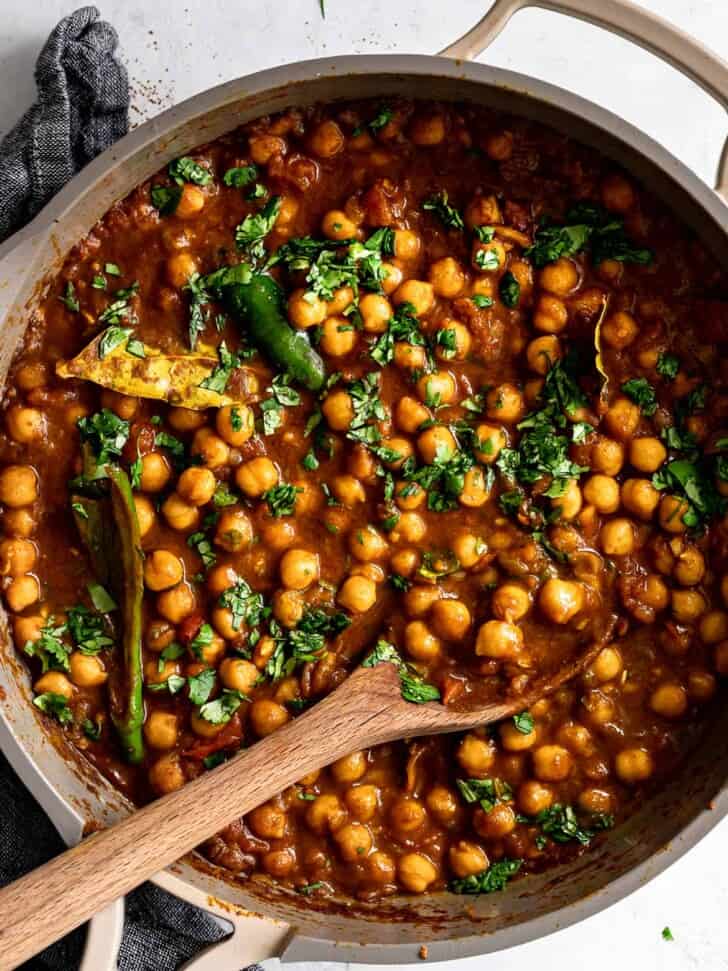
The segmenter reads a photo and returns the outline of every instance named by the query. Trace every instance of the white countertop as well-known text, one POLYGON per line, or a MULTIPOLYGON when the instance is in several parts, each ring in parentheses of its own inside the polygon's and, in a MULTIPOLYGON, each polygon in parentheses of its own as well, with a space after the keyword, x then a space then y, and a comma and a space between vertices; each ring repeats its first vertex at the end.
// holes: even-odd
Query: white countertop
MULTIPOLYGON (((275 4, 258 0, 97 0, 102 12, 118 29, 133 88, 133 122, 138 122, 199 91, 226 80, 284 62, 332 54, 388 52, 434 53, 468 29, 484 11, 486 0, 367 0, 326 0, 327 16, 321 19, 317 0, 287 0, 275 4)), ((664 971, 728 969, 728 823, 723 823, 685 858, 631 897, 581 924, 504 954, 424 967, 462 971, 560 971, 564 969, 664 971), (668 924, 676 940, 663 942, 660 931, 668 924)), ((694 85, 651 56, 595 28, 535 9, 520 13, 481 60, 549 80, 608 107, 662 142, 706 180, 710 182, 728 126, 723 111, 694 85)), ((0 27, 0 135, 34 99, 32 68, 38 49, 56 21, 74 7, 70 0, 2 0, 0 27)), ((724 0, 642 0, 643 5, 680 25, 728 59, 728 3, 724 0)))

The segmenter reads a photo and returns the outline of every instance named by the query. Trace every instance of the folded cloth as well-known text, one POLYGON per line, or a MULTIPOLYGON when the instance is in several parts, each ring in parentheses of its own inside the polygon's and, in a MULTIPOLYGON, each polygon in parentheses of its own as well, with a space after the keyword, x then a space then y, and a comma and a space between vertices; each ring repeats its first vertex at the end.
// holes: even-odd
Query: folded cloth
POLYGON ((112 25, 100 20, 96 7, 83 7, 62 20, 51 33, 37 60, 35 75, 39 98, 0 143, 0 239, 4 238, 31 218, 89 161, 128 131, 129 88, 126 69, 114 56, 119 39, 112 25))
MULTIPOLYGON (((62 20, 52 32, 38 58, 35 74, 39 99, 0 143, 0 241, 29 220, 75 173, 127 131, 129 97, 127 71, 114 56, 119 38, 110 24, 100 20, 97 8, 83 7, 62 20)), ((119 958, 119 971, 173 971, 206 946, 222 939, 226 932, 209 914, 185 903, 148 883, 127 897, 125 931, 119 958)), ((0 886, 5 885, 64 850, 61 839, 32 797, 23 787, 5 759, 0 754, 0 886)), ((23 966, 28 971, 72 971, 79 966, 85 936, 80 929, 52 946, 23 966)))

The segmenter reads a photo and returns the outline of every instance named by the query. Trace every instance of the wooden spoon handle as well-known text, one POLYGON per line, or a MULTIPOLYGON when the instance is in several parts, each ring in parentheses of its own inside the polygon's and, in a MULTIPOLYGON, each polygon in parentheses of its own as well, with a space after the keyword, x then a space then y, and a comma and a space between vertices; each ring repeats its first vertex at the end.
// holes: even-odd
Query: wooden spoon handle
POLYGON ((199 845, 231 822, 308 773, 380 738, 390 720, 388 708, 399 703, 399 682, 393 666, 382 665, 374 669, 357 671, 326 699, 240 755, 138 811, 110 829, 101 831, 0 891, 0 970, 13 969, 90 918, 93 914, 199 845))

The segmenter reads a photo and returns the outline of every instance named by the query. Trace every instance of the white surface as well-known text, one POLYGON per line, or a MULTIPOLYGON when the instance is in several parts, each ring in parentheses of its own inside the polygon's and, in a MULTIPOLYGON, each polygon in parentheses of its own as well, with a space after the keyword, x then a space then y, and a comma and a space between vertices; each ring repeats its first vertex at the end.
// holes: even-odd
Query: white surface
MULTIPOLYGON (((133 121, 138 122, 175 102, 222 81, 283 62, 332 54, 394 51, 432 53, 449 44, 476 21, 486 6, 486 0, 327 0, 327 18, 321 20, 317 0, 280 0, 275 4, 258 0, 146 0, 98 0, 104 15, 118 28, 133 87, 133 121)), ((425 967, 467 971, 560 971, 564 969, 666 971, 728 969, 728 824, 724 824, 684 859, 636 894, 602 914, 544 940, 493 956, 425 967), (661 929, 669 924, 676 941, 662 941, 661 929)), ((710 182, 727 127, 724 113, 692 84, 647 54, 594 28, 537 10, 521 12, 482 59, 500 66, 529 73, 573 90, 607 107, 653 135, 710 182)), ((0 14, 0 133, 4 133, 35 96, 31 69, 38 50, 54 23, 74 5, 60 0, 1 0, 0 14)), ((644 5, 672 20, 728 59, 728 3, 724 0, 643 0, 644 5)))

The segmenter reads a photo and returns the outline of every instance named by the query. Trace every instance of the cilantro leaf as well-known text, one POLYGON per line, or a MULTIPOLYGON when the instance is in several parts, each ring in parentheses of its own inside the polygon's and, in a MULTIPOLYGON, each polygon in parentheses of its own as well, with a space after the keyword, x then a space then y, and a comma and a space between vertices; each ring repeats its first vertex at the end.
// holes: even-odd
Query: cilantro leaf
POLYGON ((88 442, 100 467, 113 463, 119 458, 130 434, 130 427, 129 422, 122 419, 109 409, 104 408, 90 416, 84 416, 78 420, 77 424, 82 442, 88 442))
POLYGON ((56 718, 60 724, 64 726, 69 724, 73 721, 73 716, 67 700, 63 695, 51 692, 46 692, 36 696, 33 700, 33 704, 43 712, 56 718))
POLYGON ((59 296, 58 298, 70 312, 79 312, 80 306, 73 282, 68 280, 63 295, 59 296))
POLYGON ((423 201, 422 210, 433 212, 445 227, 456 230, 464 230, 465 226, 462 216, 458 210, 450 205, 447 190, 443 190, 423 201))
POLYGON ((226 186, 238 188, 243 188, 256 181, 258 177, 258 168, 253 164, 241 167, 234 167, 227 170, 224 174, 223 181, 226 186))
POLYGON ((509 308, 513 308, 518 305, 520 298, 520 284, 512 272, 508 271, 501 277, 499 284, 499 295, 504 305, 509 308))
POLYGON ((206 186, 212 182, 212 175, 210 171, 190 157, 185 156, 169 162, 168 171, 169 175, 177 185, 182 186, 186 183, 193 183, 199 186, 206 186))
POLYGON ((182 187, 177 185, 169 186, 157 185, 151 188, 150 196, 152 203, 159 212, 161 216, 167 216, 173 214, 176 210, 182 195, 182 187))
POLYGON ((490 893, 501 891, 505 888, 509 879, 517 873, 523 864, 523 859, 503 859, 493 863, 485 870, 480 873, 471 875, 461 879, 457 879, 450 882, 449 888, 453 893, 470 894, 490 893))
POLYGON ((205 704, 208 700, 214 686, 216 677, 214 669, 207 668, 195 675, 188 677, 187 682, 189 690, 189 699, 192 704, 199 705, 205 704))
POLYGON ((200 717, 212 724, 218 725, 227 723, 243 702, 248 700, 247 696, 235 690, 223 689, 221 695, 215 700, 207 702, 200 707, 198 712, 200 717))
POLYGON ((302 487, 297 487, 289 484, 281 483, 264 492, 261 498, 268 504, 269 511, 271 515, 277 518, 293 515, 295 510, 296 497, 298 493, 303 491, 302 487))
POLYGON ((656 369, 659 374, 668 380, 674 380, 679 370, 680 364, 679 358, 675 355, 667 353, 660 353, 657 360, 656 369))
POLYGON ((272 230, 278 217, 282 201, 280 196, 273 196, 258 213, 247 215, 243 221, 235 229, 235 240, 237 248, 248 255, 252 260, 261 260, 265 258, 264 239, 272 230))
POLYGON ((512 716, 513 723, 516 729, 523 734, 530 734, 534 729, 534 721, 532 716, 529 712, 525 711, 512 716))
POLYGON ((657 409, 657 401, 654 389, 645 378, 633 378, 622 384, 621 389, 624 394, 637 405, 645 416, 649 417, 653 415, 657 409))
POLYGON ((362 662, 362 667, 372 667, 380 663, 389 662, 393 663, 397 669, 400 677, 401 693, 404 700, 417 704, 440 700, 440 692, 435 686, 426 682, 413 666, 404 661, 393 644, 380 639, 372 650, 362 662))

